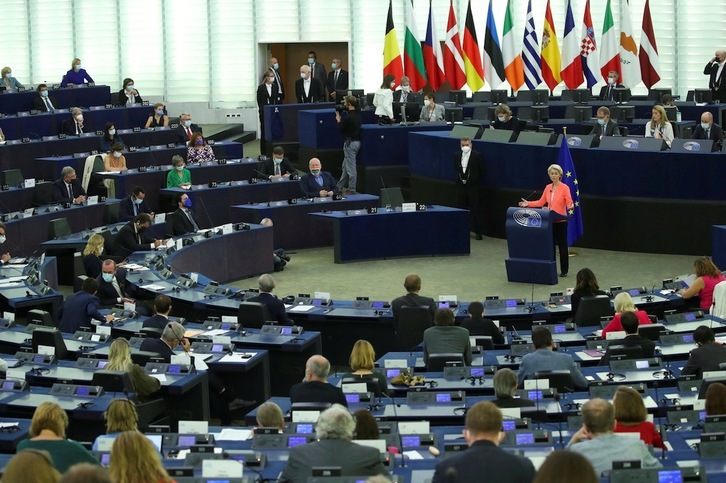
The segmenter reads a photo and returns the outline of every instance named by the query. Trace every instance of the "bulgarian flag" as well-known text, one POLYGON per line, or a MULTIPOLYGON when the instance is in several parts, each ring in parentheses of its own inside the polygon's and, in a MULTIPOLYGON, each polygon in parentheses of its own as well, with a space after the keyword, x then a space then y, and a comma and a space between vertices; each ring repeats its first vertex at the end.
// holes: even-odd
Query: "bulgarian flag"
POLYGON ((405 0, 405 20, 406 26, 404 48, 404 69, 405 73, 410 79, 411 90, 416 92, 424 88, 427 82, 423 53, 415 23, 415 18, 413 9, 412 0, 405 0))

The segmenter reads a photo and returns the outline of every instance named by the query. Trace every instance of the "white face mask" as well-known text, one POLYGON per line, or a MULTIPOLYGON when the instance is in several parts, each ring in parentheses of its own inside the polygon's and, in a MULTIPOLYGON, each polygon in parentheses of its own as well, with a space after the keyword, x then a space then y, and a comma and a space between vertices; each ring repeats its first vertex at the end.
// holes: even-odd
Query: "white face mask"
POLYGON ((615 79, 611 77, 608 77, 608 81, 607 79, 609 85, 614 85, 615 83, 615 79))
POLYGON ((471 146, 462 146, 461 149, 462 153, 466 154, 470 153, 471 149, 471 146))
POLYGON ((306 79, 307 75, 306 73, 302 72, 301 71, 300 76, 302 79, 306 79))
POLYGON ((116 158, 120 158, 122 156, 122 152, 115 151, 113 154, 114 157, 116 158))
POLYGON ((79 122, 83 122, 84 118, 82 114, 80 114, 76 116, 76 120, 79 122))
POLYGON ((427 107, 430 105, 430 100, 426 99, 424 101, 424 106, 427 107))
POLYGON ((4 235, 0 235, 0 244, 5 243, 6 240, 6 236, 4 235))
POLYGON ((402 85, 401 88, 402 91, 407 92, 410 90, 410 85, 402 85))

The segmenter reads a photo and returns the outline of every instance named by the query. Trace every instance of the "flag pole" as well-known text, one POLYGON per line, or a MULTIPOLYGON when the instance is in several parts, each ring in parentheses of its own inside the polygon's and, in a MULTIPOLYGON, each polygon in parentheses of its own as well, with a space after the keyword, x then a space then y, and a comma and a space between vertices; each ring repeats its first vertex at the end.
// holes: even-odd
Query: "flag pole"
MULTIPOLYGON (((580 254, 576 251, 572 250, 571 247, 568 247, 568 257, 575 257, 579 255, 580 254)), ((567 143, 567 137, 566 139, 567 131, 567 127, 563 125, 563 142, 567 143)))

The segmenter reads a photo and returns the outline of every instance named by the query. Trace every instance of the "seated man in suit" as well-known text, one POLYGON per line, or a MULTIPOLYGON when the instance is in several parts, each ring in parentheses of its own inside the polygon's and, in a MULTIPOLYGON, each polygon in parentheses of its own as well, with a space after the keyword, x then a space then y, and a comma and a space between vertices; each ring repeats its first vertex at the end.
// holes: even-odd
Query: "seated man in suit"
POLYGON ((284 155, 284 149, 280 146, 273 147, 272 158, 262 162, 259 170, 261 174, 270 179, 290 178, 291 175, 297 175, 297 171, 289 160, 284 155))
POLYGON ((33 97, 33 109, 42 112, 53 112, 57 109, 58 105, 55 99, 49 97, 49 92, 46 84, 42 83, 37 86, 37 90, 38 96, 33 97))
POLYGON ((185 330, 183 326, 177 322, 170 322, 164 327, 161 338, 145 338, 142 342, 140 349, 142 351, 155 353, 164 358, 166 362, 170 361, 172 355, 178 355, 174 350, 180 345, 184 351, 188 353, 190 348, 190 343, 188 339, 184 337, 185 330))
POLYGON ((502 431, 503 415, 499 408, 491 402, 478 402, 470 408, 465 417, 464 437, 470 448, 440 461, 436 467, 432 482, 438 483, 449 481, 459 483, 473 483, 483 481, 501 483, 531 483, 535 476, 535 470, 530 460, 499 448, 504 435, 502 431))
POLYGON ((86 198, 86 193, 82 186, 81 180, 77 178, 75 169, 69 166, 64 166, 61 171, 61 177, 53 183, 52 201, 59 203, 67 203, 80 204, 84 202, 86 198))
POLYGON ((82 327, 92 327, 91 319, 96 320, 102 323, 110 322, 115 318, 110 314, 104 316, 98 311, 99 303, 99 299, 95 295, 98 289, 98 285, 95 279, 91 278, 87 278, 82 283, 81 290, 69 296, 61 306, 58 313, 59 324, 58 328, 61 332, 73 334, 82 327))
POLYGON ((412 93, 410 85, 410 78, 407 76, 402 76, 400 79, 400 84, 393 93, 393 101, 400 103, 405 103, 409 102, 409 97, 412 93))
POLYGON ((434 322, 435 326, 429 328, 424 331, 423 339, 424 347, 424 363, 428 364, 429 357, 434 354, 449 353, 453 353, 462 354, 464 361, 467 366, 471 365, 472 361, 472 354, 469 333, 467 329, 460 327, 454 325, 455 319, 454 313, 448 308, 441 308, 436 311, 434 318, 434 322))
POLYGON ((526 398, 514 398, 516 392, 518 383, 517 375, 509 368, 502 368, 497 371, 493 378, 493 383, 496 399, 492 401, 498 408, 535 407, 536 402, 526 398))
POLYGON ((608 73, 607 85, 603 86, 600 91, 599 98, 601 100, 610 101, 614 101, 614 89, 625 87, 620 83, 618 82, 619 78, 618 72, 610 70, 608 73))
MULTIPOLYGON (((128 283, 126 279, 126 269, 117 267, 115 261, 111 259, 103 260, 102 267, 102 273, 96 280, 98 284, 98 290, 97 295, 100 300, 100 304, 102 308, 109 308, 126 303, 137 303, 132 293, 134 287, 128 283)), ((135 310, 143 315, 149 315, 145 307, 138 305, 135 310)))
POLYGON ((132 194, 122 200, 119 204, 119 221, 129 221, 134 219, 138 214, 147 213, 153 217, 154 213, 149 208, 145 200, 145 190, 140 186, 135 186, 132 191, 132 194))
POLYGON ((338 193, 336 181, 330 173, 322 171, 321 166, 321 161, 317 158, 312 158, 309 162, 309 174, 303 175, 300 179, 301 190, 305 198, 324 197, 330 197, 338 193))
POLYGON ((607 136, 620 136, 620 131, 616 123, 610 119, 610 109, 602 105, 597 111, 597 123, 589 134, 596 136, 600 139, 607 136))
POLYGON ((142 327, 145 328, 153 328, 162 330, 169 324, 169 317, 172 307, 172 303, 170 297, 163 295, 157 295, 154 301, 154 308, 155 314, 144 321, 142 327))
POLYGON ((698 347, 691 351, 688 361, 681 371, 681 375, 686 375, 695 374, 700 378, 704 372, 721 370, 720 364, 726 363, 726 346, 716 341, 713 330, 707 326, 703 325, 697 328, 693 334, 693 338, 698 347))
POLYGON ((316 425, 316 441, 291 448, 285 465, 278 481, 282 483, 305 483, 312 475, 312 468, 317 467, 341 467, 341 477, 382 475, 387 478, 389 474, 381 462, 378 450, 351 442, 355 435, 356 422, 351 414, 344 406, 335 405, 321 413, 316 425))
POLYGON ((723 143, 724 133, 722 128, 717 124, 713 122, 713 116, 711 112, 707 111, 701 115, 701 122, 694 128, 691 139, 710 139, 714 141, 712 151, 720 151, 723 143))
POLYGON ((502 333, 492 320, 483 318, 484 305, 480 302, 476 301, 470 303, 467 309, 469 317, 462 322, 461 326, 469 331, 471 336, 488 336, 492 338, 493 344, 505 344, 505 339, 502 333))
POLYGON ((63 121, 62 126, 61 132, 66 135, 71 136, 79 136, 86 131, 84 129, 84 117, 81 109, 77 107, 71 108, 71 119, 63 121))
POLYGON ((426 307, 429 311, 432 323, 437 309, 437 305, 432 298, 420 296, 419 292, 421 288, 421 277, 412 273, 407 275, 404 281, 404 286, 407 291, 406 295, 397 298, 392 301, 391 305, 393 317, 394 327, 397 331, 398 323, 398 318, 402 307, 409 306, 426 307))
POLYGON ((625 338, 621 340, 611 340, 606 353, 600 361, 600 365, 608 365, 610 361, 610 348, 615 346, 636 347, 642 347, 643 358, 650 358, 654 357, 655 346, 654 342, 639 335, 639 322, 638 317, 635 312, 628 311, 621 313, 620 319, 622 327, 626 334, 625 338))
POLYGON ((311 77, 311 68, 306 65, 300 66, 300 79, 296 80, 295 85, 295 94, 298 103, 315 103, 323 101, 323 87, 319 80, 311 77))
POLYGON ((176 144, 187 144, 191 140, 194 133, 198 132, 202 133, 202 129, 197 125, 192 123, 192 119, 190 114, 186 113, 182 113, 179 120, 179 124, 175 130, 177 134, 177 139, 176 144))
POLYGON ((171 216, 169 222, 171 222, 171 229, 169 233, 173 236, 181 236, 190 233, 194 233, 200 230, 200 226, 193 212, 191 211, 192 201, 186 193, 180 193, 175 196, 177 204, 177 208, 171 216))
POLYGON ((151 218, 147 213, 143 213, 136 216, 133 220, 122 227, 116 235, 114 242, 115 251, 115 255, 125 258, 130 254, 137 251, 147 251, 155 249, 165 242, 164 240, 155 239, 149 234, 148 229, 151 225, 151 218))
POLYGON ((275 281, 271 274, 262 274, 258 280, 258 284, 260 291, 260 295, 248 299, 249 302, 257 302, 262 303, 267 307, 270 317, 281 325, 294 325, 294 322, 287 316, 284 303, 271 293, 275 286, 275 281))
POLYGON ((522 357, 518 373, 518 377, 520 386, 526 378, 534 378, 534 372, 556 370, 567 370, 571 373, 576 390, 577 389, 583 390, 588 388, 588 383, 578 367, 573 360, 571 355, 563 353, 553 352, 554 344, 551 333, 547 327, 536 327, 532 332, 532 341, 536 352, 527 354, 522 357))
POLYGON ((326 358, 320 355, 314 355, 307 360, 305 370, 305 377, 301 383, 293 385, 290 391, 290 400, 292 403, 301 402, 319 402, 323 403, 340 404, 347 407, 347 402, 344 394, 341 389, 329 383, 327 380, 330 370, 330 363, 326 358))

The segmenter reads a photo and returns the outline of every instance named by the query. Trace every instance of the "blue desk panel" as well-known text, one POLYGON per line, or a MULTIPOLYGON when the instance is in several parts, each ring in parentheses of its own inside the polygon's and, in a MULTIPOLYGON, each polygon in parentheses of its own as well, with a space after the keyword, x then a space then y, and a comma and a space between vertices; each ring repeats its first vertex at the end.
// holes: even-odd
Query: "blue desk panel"
MULTIPOLYGON (((85 85, 74 87, 52 89, 52 85, 48 85, 49 95, 53 102, 55 108, 86 107, 104 105, 110 103, 110 86, 98 85, 91 87, 85 85)), ((22 92, 3 91, 0 95, 0 112, 6 114, 14 114, 21 111, 28 111, 33 109, 33 100, 38 95, 37 91, 33 89, 22 92)))
MULTIPOLYGON (((381 126, 376 125, 363 125, 361 129, 361 147, 357 162, 357 166, 385 166, 404 165, 408 163, 410 150, 408 142, 408 133, 415 132, 442 131, 444 136, 448 136, 453 127, 452 125, 430 125, 424 124, 409 126, 393 125, 381 126)), ((459 141, 455 140, 458 147, 459 141)))
MULTIPOLYGON (((344 139, 339 131, 334 109, 329 108, 327 109, 319 109, 303 110, 299 111, 298 126, 299 134, 298 136, 301 147, 306 147, 317 150, 330 149, 342 149, 344 139)), ((373 124, 377 122, 373 109, 368 109, 360 111, 362 124, 373 124)))
POLYGON ((289 104, 267 105, 263 106, 265 142, 274 142, 295 143, 299 141, 299 122, 298 115, 299 111, 315 109, 328 109, 333 108, 334 103, 330 102, 322 102, 324 103, 289 104))

